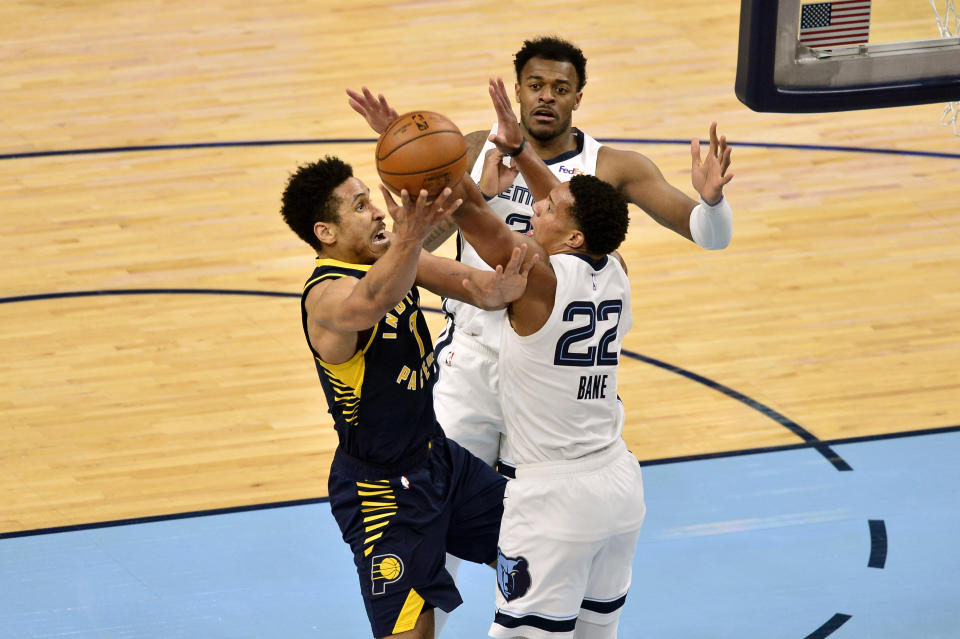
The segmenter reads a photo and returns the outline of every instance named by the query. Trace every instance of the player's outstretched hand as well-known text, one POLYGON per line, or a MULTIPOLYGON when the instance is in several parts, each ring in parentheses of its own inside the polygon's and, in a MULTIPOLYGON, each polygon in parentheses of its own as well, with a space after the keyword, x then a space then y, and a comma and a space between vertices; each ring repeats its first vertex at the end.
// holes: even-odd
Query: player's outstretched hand
POLYGON ((389 190, 381 183, 380 188, 384 198, 388 213, 394 221, 393 232, 394 241, 421 243, 435 224, 450 217, 455 210, 462 204, 463 199, 449 200, 452 192, 449 187, 445 188, 435 200, 429 202, 427 190, 421 190, 416 200, 411 200, 410 195, 404 188, 401 192, 399 205, 389 190))
POLYGON ((727 146, 726 137, 717 137, 717 123, 713 122, 710 127, 710 146, 705 158, 701 159, 699 140, 694 138, 691 142, 692 168, 692 184, 706 203, 712 205, 717 204, 722 198, 724 186, 732 180, 733 174, 726 174, 731 162, 732 149, 727 146))
POLYGON ((473 296, 475 305, 487 310, 493 310, 503 308, 511 302, 519 298, 526 289, 529 273, 538 261, 540 256, 536 254, 524 265, 528 247, 525 242, 514 248, 507 266, 498 265, 494 272, 482 272, 477 274, 482 278, 479 285, 469 279, 464 279, 462 283, 466 290, 473 296))
POLYGON ((378 135, 382 133, 392 121, 398 117, 398 113, 387 102, 386 98, 381 94, 376 98, 367 87, 362 87, 362 93, 358 93, 350 89, 346 89, 349 99, 350 106, 364 118, 370 126, 378 135))
POLYGON ((502 79, 498 77, 495 81, 492 77, 489 81, 489 92, 498 120, 497 133, 489 135, 488 139, 496 145, 497 150, 504 154, 516 153, 520 149, 524 139, 522 131, 512 109, 511 103, 502 79))

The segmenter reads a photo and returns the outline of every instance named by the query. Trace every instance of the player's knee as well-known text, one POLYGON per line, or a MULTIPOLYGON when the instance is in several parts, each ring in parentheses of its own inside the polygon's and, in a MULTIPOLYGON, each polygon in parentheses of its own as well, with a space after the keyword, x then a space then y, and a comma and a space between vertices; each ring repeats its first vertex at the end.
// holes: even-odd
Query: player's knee
POLYGON ((577 620, 575 628, 574 639, 617 639, 618 619, 614 619, 605 624, 597 623, 590 621, 585 621, 582 617, 577 620))

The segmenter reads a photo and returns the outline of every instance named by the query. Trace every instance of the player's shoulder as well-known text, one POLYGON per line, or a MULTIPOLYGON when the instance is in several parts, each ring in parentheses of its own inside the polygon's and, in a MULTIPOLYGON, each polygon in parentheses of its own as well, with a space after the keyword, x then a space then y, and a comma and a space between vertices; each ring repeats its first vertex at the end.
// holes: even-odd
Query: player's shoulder
POLYGON ((477 130, 466 134, 464 137, 466 143, 466 147, 468 166, 472 166, 476 160, 491 131, 477 130))
POLYGON ((601 179, 617 186, 627 177, 635 179, 646 173, 655 174, 658 170, 655 165, 647 156, 632 150, 616 148, 606 145, 599 148, 597 157, 596 176, 601 179))

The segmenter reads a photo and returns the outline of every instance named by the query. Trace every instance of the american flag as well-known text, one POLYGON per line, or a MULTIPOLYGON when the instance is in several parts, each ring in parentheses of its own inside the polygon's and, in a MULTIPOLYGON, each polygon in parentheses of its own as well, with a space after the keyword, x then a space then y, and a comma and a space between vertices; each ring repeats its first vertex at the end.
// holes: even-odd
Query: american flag
POLYGON ((818 48, 865 43, 868 39, 871 13, 871 0, 835 0, 831 2, 823 2, 802 5, 799 38, 801 43, 812 48, 818 48))

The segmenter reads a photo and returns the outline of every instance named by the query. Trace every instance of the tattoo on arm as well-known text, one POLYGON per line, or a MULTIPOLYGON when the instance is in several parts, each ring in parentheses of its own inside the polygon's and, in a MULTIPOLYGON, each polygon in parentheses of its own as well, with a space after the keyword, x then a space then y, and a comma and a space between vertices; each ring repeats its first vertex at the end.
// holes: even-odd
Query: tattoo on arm
MULTIPOLYGON (((451 219, 439 222, 424 239, 423 248, 432 253, 444 243, 455 231, 457 226, 451 219)), ((466 144, 467 166, 466 171, 469 175, 487 138, 488 132, 484 131, 474 131, 464 136, 466 144)))
POLYGON ((455 223, 450 219, 439 221, 425 238, 423 242, 423 248, 430 252, 434 251, 438 248, 453 234, 457 227, 455 223))

